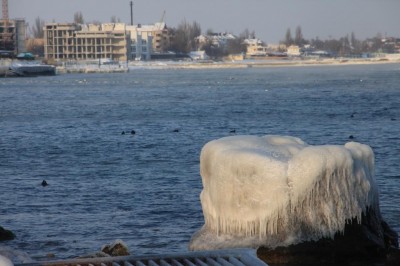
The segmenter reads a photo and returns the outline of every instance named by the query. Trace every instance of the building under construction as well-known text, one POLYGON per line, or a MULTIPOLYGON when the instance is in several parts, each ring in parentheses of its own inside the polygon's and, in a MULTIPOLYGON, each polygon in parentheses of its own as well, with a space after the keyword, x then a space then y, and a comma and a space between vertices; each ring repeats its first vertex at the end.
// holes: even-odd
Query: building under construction
POLYGON ((88 25, 83 25, 72 23, 49 23, 44 26, 45 54, 45 58, 53 60, 69 60, 73 59, 78 60, 109 59, 116 61, 128 61, 129 36, 125 29, 125 24, 119 23, 112 23, 97 25, 92 24, 88 25))
POLYGON ((47 23, 44 28, 44 50, 46 59, 59 61, 68 60, 86 60, 109 59, 113 61, 142 60, 149 60, 153 55, 162 53, 169 45, 169 40, 170 34, 165 23, 157 23, 153 25, 127 25, 124 23, 105 23, 97 25, 93 24, 88 25, 72 23, 47 23))
POLYGON ((24 19, 9 19, 8 12, 8 0, 2 0, 2 18, 0 21, 0 57, 15 57, 18 53, 25 52, 25 46, 26 28, 24 19))

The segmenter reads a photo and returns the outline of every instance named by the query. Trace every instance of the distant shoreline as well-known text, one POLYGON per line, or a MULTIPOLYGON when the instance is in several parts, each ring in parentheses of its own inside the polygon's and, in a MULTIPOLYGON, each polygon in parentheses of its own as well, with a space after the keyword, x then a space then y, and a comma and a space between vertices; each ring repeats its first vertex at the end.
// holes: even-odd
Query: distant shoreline
POLYGON ((159 61, 137 62, 130 62, 127 67, 132 70, 137 69, 164 69, 162 68, 171 69, 202 69, 237 68, 257 68, 280 67, 290 67, 313 66, 319 66, 324 65, 330 66, 353 65, 385 64, 390 63, 400 63, 400 59, 390 60, 385 58, 373 59, 353 59, 342 58, 338 59, 283 59, 261 60, 226 61, 216 62, 207 61, 205 62, 197 61, 199 62, 191 62, 159 61))
MULTIPOLYGON (((56 74, 99 73, 124 73, 141 69, 199 69, 226 69, 263 68, 286 67, 322 66, 336 66, 359 65, 388 64, 400 64, 400 55, 392 58, 383 57, 379 58, 336 58, 310 59, 301 59, 277 58, 255 59, 224 61, 213 61, 209 60, 205 61, 133 61, 125 63, 108 65, 99 65, 76 61, 76 64, 70 65, 56 66, 56 74)), ((5 61, 0 64, 0 73, 2 77, 7 72, 10 62, 5 62, 5 61)))

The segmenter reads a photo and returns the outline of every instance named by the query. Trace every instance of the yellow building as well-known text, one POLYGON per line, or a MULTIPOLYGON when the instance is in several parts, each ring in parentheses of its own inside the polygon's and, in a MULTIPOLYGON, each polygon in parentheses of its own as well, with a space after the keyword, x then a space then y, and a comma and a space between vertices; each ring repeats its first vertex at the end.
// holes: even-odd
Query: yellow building
POLYGON ((44 48, 45 58, 48 59, 59 60, 76 59, 75 36, 75 32, 80 30, 81 26, 77 24, 73 23, 51 23, 45 25, 44 29, 44 48))
POLYGON ((247 48, 246 56, 249 57, 253 57, 266 56, 267 54, 267 47, 263 45, 265 44, 259 39, 245 39, 244 42, 246 44, 247 48))
POLYGON ((301 48, 299 46, 295 45, 290 45, 287 49, 287 55, 290 56, 300 56, 301 54, 301 48))
POLYGON ((45 51, 45 59, 68 60, 74 59, 79 60, 106 59, 110 59, 114 61, 126 61, 129 59, 130 39, 125 28, 125 24, 121 23, 109 23, 98 25, 91 24, 87 25, 80 25, 73 23, 53 23, 45 25, 44 29, 45 51))
POLYGON ((74 59, 79 60, 108 59, 115 61, 124 61, 133 59, 140 60, 149 60, 152 54, 166 52, 170 46, 171 36, 165 23, 162 22, 151 25, 136 25, 130 26, 123 23, 104 23, 100 25, 91 24, 87 25, 83 25, 72 23, 50 23, 45 25, 44 30, 44 43, 45 58, 55 60, 70 60, 74 59))
POLYGON ((127 34, 125 23, 105 23, 107 24, 96 25, 92 24, 82 27, 82 30, 76 32, 76 59, 86 60, 97 59, 110 59, 114 61, 127 61, 129 58, 130 41, 129 34, 127 34))

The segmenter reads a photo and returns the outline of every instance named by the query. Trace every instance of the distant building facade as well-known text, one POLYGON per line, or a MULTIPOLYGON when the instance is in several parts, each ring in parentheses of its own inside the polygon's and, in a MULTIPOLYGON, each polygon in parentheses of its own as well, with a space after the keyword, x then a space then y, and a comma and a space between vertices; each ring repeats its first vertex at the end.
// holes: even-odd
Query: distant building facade
POLYGON ((295 56, 300 56, 302 52, 301 49, 302 48, 297 45, 289 45, 291 46, 287 47, 287 55, 290 56, 297 57, 295 56))
POLYGON ((165 23, 157 23, 153 25, 136 25, 130 26, 123 23, 104 23, 100 25, 91 24, 83 25, 72 23, 50 23, 45 25, 44 29, 45 53, 45 58, 56 60, 69 60, 73 59, 80 60, 107 59, 115 61, 138 60, 149 60, 152 54, 164 52, 170 45, 171 37, 165 23))
POLYGON ((2 19, 0 22, 0 50, 2 54, 8 54, 14 56, 18 54, 26 51, 25 43, 26 35, 26 27, 24 19, 2 19))
POLYGON ((77 59, 76 55, 76 51, 75 42, 76 44, 75 36, 77 31, 81 30, 81 26, 79 24, 71 23, 49 23, 51 24, 46 24, 43 30, 44 32, 44 51, 46 59, 61 60, 68 60, 77 59))
POLYGON ((153 32, 141 27, 140 23, 139 25, 137 25, 127 26, 127 31, 128 31, 130 35, 131 45, 131 59, 136 60, 149 60, 151 59, 151 55, 153 52, 153 32))
POLYGON ((208 44, 209 43, 216 47, 218 47, 223 48, 227 46, 229 40, 233 40, 236 39, 236 36, 230 33, 229 33, 223 32, 225 33, 213 33, 209 35, 201 35, 196 38, 199 45, 199 47, 201 47, 208 44))
POLYGON ((130 37, 126 30, 124 23, 105 23, 100 25, 91 24, 83 26, 81 30, 76 32, 76 59, 81 60, 104 59, 109 59, 115 61, 126 61, 130 59, 130 37))
POLYGON ((246 45, 247 49, 246 56, 249 57, 267 56, 267 48, 264 44, 260 39, 254 38, 256 39, 245 39, 244 42, 246 45))
POLYGON ((109 23, 98 25, 91 24, 87 25, 81 25, 73 23, 51 23, 45 25, 44 29, 45 51, 45 58, 56 60, 70 60, 74 59, 79 60, 108 59, 116 61, 125 61, 129 59, 130 38, 125 29, 125 24, 121 23, 109 23))

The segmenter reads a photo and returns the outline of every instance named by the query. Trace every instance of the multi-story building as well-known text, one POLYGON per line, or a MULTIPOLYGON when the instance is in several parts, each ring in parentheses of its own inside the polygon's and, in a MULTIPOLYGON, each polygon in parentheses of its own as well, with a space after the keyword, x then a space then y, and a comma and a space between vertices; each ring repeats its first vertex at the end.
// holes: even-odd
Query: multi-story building
POLYGON ((81 30, 81 26, 77 24, 73 23, 51 23, 45 25, 44 30, 44 50, 46 59, 61 60, 76 59, 75 34, 77 31, 81 30))
POLYGON ((130 35, 126 32, 126 27, 124 23, 105 23, 107 24, 96 25, 92 24, 82 27, 82 30, 76 32, 76 59, 88 60, 93 59, 109 59, 115 61, 127 61, 130 57, 130 35))
POLYGON ((130 35, 131 50, 131 59, 138 60, 150 60, 151 56, 153 52, 153 36, 151 31, 143 30, 143 28, 139 25, 134 25, 132 26, 127 26, 126 28, 130 35))
POLYGON ((47 59, 62 60, 74 59, 79 60, 108 59, 115 61, 125 61, 130 59, 130 38, 123 23, 110 23, 98 25, 91 24, 87 25, 80 25, 73 23, 68 23, 64 24, 58 23, 45 24, 44 30, 45 48, 45 56, 47 59))
POLYGON ((80 25, 73 23, 51 23, 44 26, 45 53, 46 59, 61 60, 67 60, 74 59, 81 60, 104 59, 110 59, 114 61, 124 61, 133 59, 140 60, 149 60, 152 53, 161 53, 167 50, 170 45, 171 37, 165 23, 156 23, 153 25, 140 25, 129 26, 123 23, 106 23, 99 25, 90 24, 88 25, 80 25))
POLYGON ((131 26, 127 26, 128 31, 130 32, 132 43, 137 43, 145 49, 151 53, 163 53, 167 51, 170 46, 172 37, 169 30, 164 22, 160 22, 150 25, 142 25, 140 24, 131 26), (150 50, 145 48, 150 40, 150 50), (142 40, 143 44, 137 41, 138 39, 142 40))
POLYGON ((26 30, 25 19, 2 19, 0 22, 0 50, 2 54, 7 54, 11 56, 16 56, 18 53, 25 52, 26 48, 25 49, 26 30))

